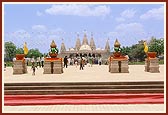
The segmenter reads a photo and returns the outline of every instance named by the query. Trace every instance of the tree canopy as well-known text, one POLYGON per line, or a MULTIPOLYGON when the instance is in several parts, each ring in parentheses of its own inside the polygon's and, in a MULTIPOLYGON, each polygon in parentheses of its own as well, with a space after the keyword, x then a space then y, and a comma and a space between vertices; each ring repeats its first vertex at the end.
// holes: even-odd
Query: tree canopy
POLYGON ((32 58, 34 55, 34 58, 41 57, 42 56, 42 52, 41 54, 40 51, 37 49, 30 49, 27 55, 27 57, 32 58))
POLYGON ((157 56, 158 55, 164 54, 164 39, 163 38, 159 39, 156 39, 155 37, 152 37, 149 43, 149 51, 153 52, 157 52, 157 56))
POLYGON ((17 48, 16 50, 16 54, 23 54, 24 52, 23 48, 17 48))
POLYGON ((15 57, 16 53, 16 47, 14 43, 10 42, 5 42, 5 59, 8 61, 13 61, 11 60, 15 57))
MULTIPOLYGON (((122 54, 124 55, 128 55, 130 59, 131 60, 135 60, 144 61, 144 60, 146 56, 145 52, 144 51, 144 45, 140 43, 139 44, 135 44, 129 47, 128 46, 124 47, 122 47, 122 54)), ((157 39, 155 37, 151 37, 151 39, 150 39, 148 44, 149 50, 149 52, 157 52, 157 56, 164 54, 164 40, 163 38, 157 39)))

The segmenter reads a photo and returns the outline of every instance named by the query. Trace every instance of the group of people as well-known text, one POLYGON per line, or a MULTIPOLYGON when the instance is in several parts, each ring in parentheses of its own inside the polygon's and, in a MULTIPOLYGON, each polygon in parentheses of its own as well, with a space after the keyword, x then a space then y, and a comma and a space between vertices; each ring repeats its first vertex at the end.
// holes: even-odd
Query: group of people
POLYGON ((26 60, 27 66, 30 61, 32 65, 32 63, 33 63, 40 67, 44 67, 44 56, 42 54, 42 57, 37 57, 35 60, 34 56, 30 59, 26 59, 26 60))
MULTIPOLYGON (((69 64, 70 65, 74 65, 74 63, 77 68, 78 64, 80 66, 80 70, 83 70, 84 66, 87 65, 90 67, 92 67, 93 64, 95 64, 95 58, 90 56, 88 57, 82 57, 84 56, 77 57, 71 58, 73 57, 69 58, 71 57, 68 58, 66 55, 64 58, 63 64, 64 62, 64 67, 67 68, 69 64)), ((102 60, 100 56, 98 60, 97 60, 99 65, 103 64, 102 63, 102 60)))
POLYGON ((69 62, 70 64, 71 65, 75 64, 77 68, 78 65, 80 65, 80 70, 83 70, 83 68, 85 64, 85 62, 84 57, 80 57, 80 59, 77 59, 76 57, 75 61, 72 57, 71 60, 69 57, 70 61, 68 61, 67 55, 66 57, 65 55, 64 60, 64 67, 66 67, 67 69, 68 63, 69 62))
MULTIPOLYGON (((38 70, 37 66, 42 67, 44 67, 44 56, 42 54, 42 57, 37 57, 35 60, 34 55, 29 61, 31 61, 32 68, 30 68, 34 70, 33 71, 32 75, 36 75, 35 74, 36 67, 38 70)), ((28 65, 28 59, 27 61, 27 65, 28 65)))

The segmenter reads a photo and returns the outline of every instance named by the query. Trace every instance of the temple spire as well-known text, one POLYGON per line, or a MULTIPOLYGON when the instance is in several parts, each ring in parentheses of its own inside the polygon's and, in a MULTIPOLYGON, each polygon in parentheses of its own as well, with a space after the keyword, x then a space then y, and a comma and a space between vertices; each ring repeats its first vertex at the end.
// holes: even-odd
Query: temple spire
POLYGON ((93 38, 93 33, 91 33, 91 35, 90 46, 92 50, 96 50, 96 46, 93 38))
POLYGON ((66 48, 64 42, 63 44, 63 39, 62 37, 62 42, 60 51, 61 53, 66 51, 66 48))
POLYGON ((84 37, 83 40, 82 45, 88 45, 88 41, 86 33, 84 33, 84 37))
POLYGON ((109 37, 106 43, 105 50, 108 52, 110 52, 110 48, 109 41, 109 37))
POLYGON ((78 52, 80 48, 81 46, 81 42, 80 41, 79 34, 77 34, 77 38, 75 48, 78 52))

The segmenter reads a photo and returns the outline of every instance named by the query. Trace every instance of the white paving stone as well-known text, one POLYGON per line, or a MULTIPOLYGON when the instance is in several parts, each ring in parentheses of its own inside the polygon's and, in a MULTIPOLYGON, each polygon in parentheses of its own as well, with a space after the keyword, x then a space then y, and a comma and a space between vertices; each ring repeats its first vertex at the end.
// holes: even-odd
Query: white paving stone
POLYGON ((46 113, 50 112, 51 113, 72 113, 74 112, 79 113, 94 112, 99 113, 103 112, 110 113, 116 113, 114 112, 121 113, 144 113, 142 112, 149 113, 154 113, 152 112, 159 113, 163 113, 165 112, 164 108, 164 104, 122 104, 118 105, 114 104, 108 105, 110 104, 103 105, 105 104, 100 104, 102 105, 58 105, 40 106, 5 106, 4 109, 4 113, 8 113, 6 112, 13 113, 21 113, 19 112, 27 113, 31 113, 38 112, 42 113, 42 112, 46 113))
POLYGON ((79 70, 79 66, 77 69, 75 66, 69 66, 68 68, 64 68, 64 73, 62 74, 43 74, 43 68, 38 68, 40 69, 36 70, 36 75, 34 76, 32 76, 32 71, 29 66, 28 68, 28 72, 27 74, 17 75, 13 75, 13 72, 12 67, 8 67, 4 73, 4 77, 3 75, 4 81, 5 83, 12 82, 70 82, 74 81, 81 82, 97 82, 118 81, 144 81, 151 80, 153 81, 164 80, 164 65, 160 65, 160 73, 153 73, 145 72, 144 69, 144 65, 129 65, 129 73, 112 73, 108 72, 108 65, 104 65, 98 66, 99 65, 95 65, 92 67, 85 67, 84 70, 79 70))

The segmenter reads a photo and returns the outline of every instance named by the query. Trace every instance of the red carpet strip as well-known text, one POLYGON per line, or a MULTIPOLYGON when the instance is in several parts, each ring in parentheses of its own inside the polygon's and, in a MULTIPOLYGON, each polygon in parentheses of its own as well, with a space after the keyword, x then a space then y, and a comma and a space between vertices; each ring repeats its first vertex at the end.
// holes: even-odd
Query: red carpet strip
POLYGON ((80 94, 62 95, 5 95, 4 98, 4 105, 7 106, 26 105, 47 105, 66 104, 163 104, 164 102, 164 94, 162 93, 147 93, 143 94, 80 94))

